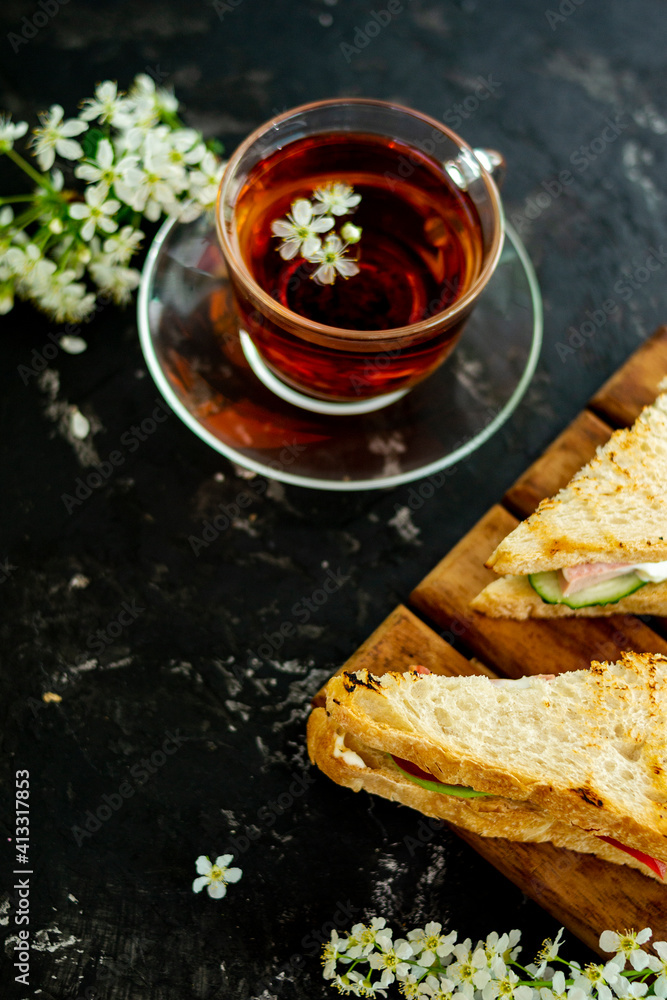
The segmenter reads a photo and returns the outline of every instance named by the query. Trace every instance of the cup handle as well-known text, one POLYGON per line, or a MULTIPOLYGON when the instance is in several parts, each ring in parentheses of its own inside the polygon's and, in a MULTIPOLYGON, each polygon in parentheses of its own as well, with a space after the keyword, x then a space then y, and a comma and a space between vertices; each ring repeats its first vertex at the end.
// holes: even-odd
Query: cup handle
POLYGON ((496 150, 483 148, 475 148, 473 151, 476 157, 481 164, 493 178, 498 187, 502 186, 506 173, 506 161, 504 156, 496 150))

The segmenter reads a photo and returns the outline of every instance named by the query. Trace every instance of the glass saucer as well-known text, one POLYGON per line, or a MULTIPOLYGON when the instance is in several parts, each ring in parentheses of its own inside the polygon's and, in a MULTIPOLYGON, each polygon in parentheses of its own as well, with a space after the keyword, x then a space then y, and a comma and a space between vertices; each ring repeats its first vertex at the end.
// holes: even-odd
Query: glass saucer
POLYGON ((138 299, 138 321, 141 345, 150 373, 169 406, 202 440, 237 464, 271 478, 306 487, 342 491, 384 488, 426 477, 468 456, 499 429, 517 406, 534 372, 542 341, 542 305, 537 279, 522 243, 510 225, 498 268, 481 296, 452 355, 438 370, 398 401, 373 412, 354 415, 330 415, 307 411, 274 395, 253 372, 241 346, 231 290, 212 220, 205 216, 191 223, 166 222, 160 229, 146 257, 138 299))

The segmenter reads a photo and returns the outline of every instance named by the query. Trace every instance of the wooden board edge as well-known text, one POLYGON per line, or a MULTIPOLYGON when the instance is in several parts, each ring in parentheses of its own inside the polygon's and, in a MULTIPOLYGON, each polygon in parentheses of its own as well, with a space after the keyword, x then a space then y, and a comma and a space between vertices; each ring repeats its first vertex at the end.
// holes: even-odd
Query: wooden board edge
POLYGON ((661 326, 643 343, 634 351, 626 361, 600 388, 589 401, 588 406, 604 420, 616 427, 626 427, 632 424, 643 407, 653 402, 658 392, 658 386, 661 380, 667 373, 667 324, 661 326))
POLYGON ((521 520, 530 515, 542 499, 552 496, 569 481, 580 468, 593 458, 597 447, 605 443, 612 434, 613 428, 590 410, 584 409, 575 418, 546 448, 517 479, 505 493, 501 501, 504 507, 521 520))
POLYGON ((603 930, 624 930, 609 926, 608 915, 611 909, 630 914, 638 930, 642 927, 651 926, 656 940, 667 939, 667 886, 633 868, 604 861, 592 855, 587 855, 557 847, 550 843, 517 843, 497 838, 485 838, 451 825, 452 830, 530 898, 549 913, 589 947, 601 955, 605 954, 599 946, 599 937, 603 930), (570 879, 571 892, 562 893, 562 880, 566 876, 570 879))

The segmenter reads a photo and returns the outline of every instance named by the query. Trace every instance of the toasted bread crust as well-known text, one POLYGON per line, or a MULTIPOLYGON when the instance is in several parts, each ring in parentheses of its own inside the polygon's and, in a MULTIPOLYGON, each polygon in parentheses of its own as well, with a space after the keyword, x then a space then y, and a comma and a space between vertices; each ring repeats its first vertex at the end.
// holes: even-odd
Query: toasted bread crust
POLYGON ((633 593, 612 604, 596 605, 573 609, 563 604, 551 604, 544 602, 534 590, 526 576, 508 575, 493 581, 471 601, 472 609, 490 617, 522 620, 530 618, 593 617, 621 614, 646 614, 667 616, 667 581, 657 584, 649 583, 633 593))
POLYGON ((522 839, 549 840, 548 832, 554 820, 543 812, 523 803, 494 797, 474 799, 463 799, 431 792, 403 777, 398 769, 391 764, 386 752, 373 749, 335 723, 322 707, 313 710, 308 720, 307 737, 310 759, 332 780, 355 791, 363 790, 403 804, 434 818, 446 820, 480 835, 522 839), (357 753, 367 764, 366 768, 352 767, 341 758, 333 756, 336 734, 345 734, 345 746, 357 753))
POLYGON ((542 501, 534 513, 521 523, 498 545, 486 565, 499 574, 522 575, 592 562, 642 562, 667 560, 667 393, 659 396, 654 404, 644 409, 632 428, 615 431, 607 443, 597 449, 595 457, 574 476, 568 485, 553 497, 542 501))
POLYGON ((568 825, 605 835, 667 862, 667 657, 627 653, 618 665, 593 664, 590 671, 564 673, 550 683, 531 677, 530 691, 513 693, 509 700, 484 677, 447 678, 407 673, 374 678, 365 671, 337 675, 327 685, 327 710, 334 724, 364 744, 408 759, 443 782, 464 785, 544 810, 568 825), (474 706, 494 740, 464 727, 469 705, 474 706), (528 752, 521 739, 545 742, 546 758, 528 752), (455 701, 463 706, 454 720, 441 725, 439 719, 455 701), (599 761, 610 762, 620 777, 615 777, 599 761), (608 737, 615 724, 620 730, 618 739, 608 737), (548 759, 551 752, 563 759, 548 759))
POLYGON ((327 714, 325 708, 315 708, 309 717, 307 730, 308 750, 311 761, 336 783, 357 792, 363 790, 409 807, 423 814, 452 824, 482 836, 532 843, 552 842, 555 846, 595 855, 607 861, 631 866, 652 877, 658 877, 645 865, 589 833, 559 821, 545 811, 536 808, 528 802, 512 801, 504 798, 462 799, 429 791, 406 779, 389 761, 386 753, 370 748, 357 738, 345 733, 327 714), (335 740, 338 734, 344 735, 346 746, 357 754, 366 764, 366 768, 351 766, 340 757, 334 757, 335 740))

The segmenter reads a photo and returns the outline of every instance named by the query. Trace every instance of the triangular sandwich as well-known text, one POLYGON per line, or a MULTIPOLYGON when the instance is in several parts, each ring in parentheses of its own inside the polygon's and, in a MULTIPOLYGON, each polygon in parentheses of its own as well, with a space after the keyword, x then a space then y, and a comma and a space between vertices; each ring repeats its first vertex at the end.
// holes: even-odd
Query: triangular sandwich
POLYGON ((418 668, 376 677, 365 671, 340 673, 326 687, 326 708, 314 708, 308 720, 308 747, 311 760, 334 781, 356 791, 364 789, 484 836, 531 842, 546 842, 634 867, 659 879, 667 872, 667 656, 625 653, 618 664, 593 663, 590 670, 567 672, 554 677, 533 676, 511 681, 492 681, 487 676, 443 677, 418 668))
POLYGON ((652 405, 645 408, 631 429, 616 430, 606 444, 598 448, 596 454, 555 497, 541 501, 537 509, 499 544, 486 564, 503 578, 492 582, 472 601, 472 608, 489 616, 516 618, 607 615, 619 613, 667 615, 667 393, 662 393, 652 405))

